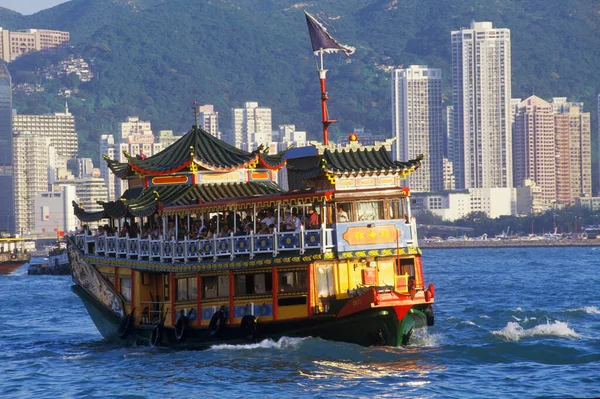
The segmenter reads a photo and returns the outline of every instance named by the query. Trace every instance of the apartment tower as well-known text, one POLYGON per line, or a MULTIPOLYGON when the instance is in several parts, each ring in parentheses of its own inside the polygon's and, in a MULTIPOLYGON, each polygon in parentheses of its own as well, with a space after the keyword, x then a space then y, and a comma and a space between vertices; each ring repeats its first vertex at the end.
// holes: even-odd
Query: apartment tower
POLYGON ((270 108, 259 107, 258 102, 246 102, 243 108, 236 108, 232 109, 233 127, 232 134, 228 142, 238 148, 248 151, 253 151, 258 148, 261 144, 267 146, 272 142, 272 120, 270 108))
POLYGON ((555 124, 556 157, 557 203, 568 205, 575 203, 575 198, 584 197, 591 197, 592 193, 591 136, 590 113, 582 113, 579 105, 572 105, 561 113, 554 114, 555 124))
POLYGON ((210 104, 206 104, 198 107, 198 122, 201 128, 209 133, 216 138, 221 139, 221 133, 219 129, 219 125, 218 120, 219 116, 218 112, 214 110, 214 106, 210 104))
POLYGON ((14 208, 14 190, 13 160, 12 121, 11 123, 12 108, 12 90, 11 77, 5 64, 0 65, 0 147, 3 151, 0 151, 0 187, 2 187, 2 194, 0 194, 0 231, 5 231, 14 232, 15 211, 14 208))
POLYGON ((458 189, 467 188, 493 188, 513 186, 512 165, 511 103, 511 54, 510 29, 493 27, 491 22, 472 22, 470 27, 451 32, 452 52, 452 80, 454 113, 452 133, 453 137, 453 149, 452 160, 458 189))
POLYGON ((444 132, 442 124, 442 91, 441 70, 419 65, 412 65, 405 69, 397 69, 393 71, 392 92, 392 107, 393 131, 396 138, 395 158, 400 161, 406 161, 413 159, 421 153, 426 154, 421 168, 410 176, 408 184, 414 192, 427 192, 440 190, 444 187, 443 170, 443 158, 444 132))
POLYGON ((551 104, 536 96, 531 96, 518 105, 514 123, 513 148, 513 164, 514 182, 517 187, 523 187, 527 179, 531 179, 541 190, 540 197, 543 207, 550 208, 556 200, 557 185, 556 180, 556 155, 554 121, 554 112, 551 104))

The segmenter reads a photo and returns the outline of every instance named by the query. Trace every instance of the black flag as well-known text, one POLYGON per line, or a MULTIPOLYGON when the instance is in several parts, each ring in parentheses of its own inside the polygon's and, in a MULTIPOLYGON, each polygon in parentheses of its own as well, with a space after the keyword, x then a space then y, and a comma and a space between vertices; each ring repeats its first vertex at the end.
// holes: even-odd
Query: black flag
POLYGON ((305 11, 305 13, 312 45, 313 51, 315 55, 319 52, 334 52, 341 51, 349 55, 353 54, 356 48, 341 44, 334 39, 326 30, 324 26, 316 20, 314 16, 305 11))

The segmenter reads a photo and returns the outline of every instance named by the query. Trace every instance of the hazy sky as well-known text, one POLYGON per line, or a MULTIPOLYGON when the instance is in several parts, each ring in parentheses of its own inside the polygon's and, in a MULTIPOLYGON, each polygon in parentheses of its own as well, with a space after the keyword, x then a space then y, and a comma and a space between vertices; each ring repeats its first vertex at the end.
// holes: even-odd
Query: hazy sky
POLYGON ((53 7, 57 5, 65 2, 70 0, 0 0, 0 6, 20 13, 26 15, 32 14, 41 10, 53 7))

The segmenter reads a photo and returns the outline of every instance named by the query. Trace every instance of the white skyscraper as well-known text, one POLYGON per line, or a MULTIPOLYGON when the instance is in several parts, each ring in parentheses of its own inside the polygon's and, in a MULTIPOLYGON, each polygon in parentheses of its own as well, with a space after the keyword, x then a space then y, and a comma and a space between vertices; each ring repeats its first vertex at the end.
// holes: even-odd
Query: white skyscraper
POLYGON ((511 105, 511 55, 510 30, 505 28, 494 29, 491 22, 472 22, 470 27, 451 32, 452 46, 452 74, 454 117, 453 135, 454 149, 452 156, 457 188, 489 188, 513 186, 512 166, 511 105))
POLYGON ((425 156, 420 169, 412 174, 408 185, 413 191, 422 192, 436 191, 443 189, 443 150, 444 132, 442 124, 442 91, 441 70, 419 65, 412 65, 406 69, 397 69, 393 71, 392 99, 393 103, 393 131, 396 138, 396 159, 400 161, 408 161, 423 153, 425 156))
POLYGON ((219 129, 219 116, 218 112, 214 110, 214 106, 210 104, 198 106, 198 122, 201 128, 202 128, 213 136, 221 139, 221 133, 219 129))
POLYGON ((272 140, 272 127, 271 108, 258 107, 258 102, 246 102, 244 108, 236 109, 232 109, 233 127, 232 136, 228 142, 238 148, 249 151, 253 151, 261 144, 268 146, 272 140))
MULTIPOLYGON (((115 182, 115 176, 109 169, 106 163, 102 158, 100 162, 101 178, 104 179, 107 190, 107 198, 111 201, 116 200, 115 189, 116 191, 115 182)), ((116 159, 118 150, 118 146, 115 146, 115 142, 114 138, 112 134, 103 134, 101 136, 99 145, 100 149, 100 158, 104 155, 111 159, 116 159)))

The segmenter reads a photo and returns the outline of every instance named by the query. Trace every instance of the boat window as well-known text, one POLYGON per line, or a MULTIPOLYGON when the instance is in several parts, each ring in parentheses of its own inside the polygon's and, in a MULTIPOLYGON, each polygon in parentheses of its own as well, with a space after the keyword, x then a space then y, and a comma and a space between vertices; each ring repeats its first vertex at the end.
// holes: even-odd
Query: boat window
POLYGON ((345 203, 337 203, 335 211, 336 218, 336 222, 339 223, 350 222, 355 220, 352 205, 352 203, 349 202, 345 203))
POLYGON ((241 274, 235 276, 235 295, 241 295, 264 294, 272 291, 272 273, 256 273, 254 274, 241 274))
POLYGON ((197 280, 195 276, 194 277, 182 278, 177 278, 177 300, 182 301, 195 300, 197 297, 197 280))
POLYGON ((317 292, 319 297, 327 297, 335 295, 334 287, 333 266, 318 266, 317 269, 317 292))
POLYGON ((120 292, 123 297, 127 302, 131 302, 131 278, 120 278, 120 292))
POLYGON ((203 290, 203 298, 210 298, 229 297, 229 278, 226 274, 226 276, 206 276, 202 278, 203 290))
POLYGON ((368 202, 357 202, 357 215, 359 221, 372 221, 379 220, 383 219, 383 201, 370 201, 368 202))
POLYGON ((305 293, 307 290, 307 270, 300 270, 296 271, 283 272, 278 273, 279 277, 279 292, 298 292, 305 293))
POLYGON ((401 200, 389 200, 388 205, 389 203, 389 219, 405 219, 406 217, 404 210, 404 200, 400 199, 401 200))
POLYGON ((401 259, 400 262, 400 266, 398 271, 397 272, 398 275, 404 275, 408 274, 408 275, 413 277, 415 276, 414 259, 415 258, 410 258, 406 259, 401 259))

